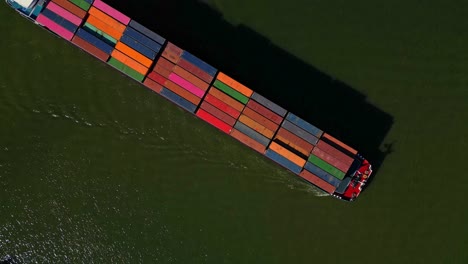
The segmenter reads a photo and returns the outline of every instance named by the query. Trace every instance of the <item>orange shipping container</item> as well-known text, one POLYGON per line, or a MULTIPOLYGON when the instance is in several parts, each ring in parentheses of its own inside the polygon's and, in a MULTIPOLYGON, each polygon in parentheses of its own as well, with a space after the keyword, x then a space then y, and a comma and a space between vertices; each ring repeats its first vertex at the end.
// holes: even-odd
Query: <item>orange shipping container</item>
POLYGON ((175 73, 191 83, 204 91, 205 91, 209 88, 209 84, 208 84, 194 75, 189 72, 178 66, 175 66, 173 70, 174 72, 175 73))
POLYGON ((244 105, 236 100, 227 95, 221 91, 215 88, 216 87, 211 87, 209 93, 210 94, 219 99, 230 106, 238 111, 242 111, 244 107, 244 105))
POLYGON ((276 135, 275 138, 275 140, 278 140, 291 147, 303 154, 307 156, 307 155, 311 154, 309 153, 311 152, 297 145, 280 135, 276 135))
POLYGON ((156 65, 158 65, 162 67, 171 71, 172 71, 175 66, 175 64, 168 60, 163 57, 160 57, 157 62, 156 65))
POLYGON ((265 146, 264 146, 246 135, 235 129, 232 129, 230 135, 238 140, 244 144, 259 152, 263 154, 265 151, 265 146))
POLYGON ((272 142, 269 147, 272 150, 276 152, 282 156, 286 158, 297 165, 301 167, 302 167, 305 165, 306 161, 290 151, 285 148, 274 142, 272 142))
POLYGON ((268 129, 260 124, 256 122, 250 118, 244 115, 242 115, 239 117, 239 121, 240 121, 249 127, 253 129, 266 137, 271 139, 273 137, 274 133, 275 132, 268 129))
POLYGON ((336 190, 336 187, 325 181, 313 174, 306 170, 303 170, 299 175, 303 178, 312 183, 316 185, 325 191, 331 194, 336 190))
POLYGON ((247 107, 245 108, 244 109, 243 114, 247 116, 260 124, 273 131, 276 131, 279 126, 279 125, 270 120, 251 109, 247 107))
POLYGON ((171 72, 171 71, 159 65, 155 65, 155 66, 153 70, 155 72, 156 72, 161 75, 165 77, 165 78, 169 78, 169 76, 171 72))
POLYGON ((275 139, 277 139, 281 141, 302 153, 308 157, 314 147, 313 145, 294 134, 287 130, 283 128, 280 128, 277 133, 275 137, 275 139))
POLYGON ((322 137, 323 137, 334 143, 339 146, 348 151, 354 155, 355 155, 359 152, 358 151, 345 144, 337 139, 326 133, 324 133, 322 137))
POLYGON ((123 33, 125 31, 126 27, 126 25, 124 25, 119 22, 115 19, 98 9, 93 6, 88 10, 88 12, 89 14, 97 18, 103 22, 110 26, 119 32, 123 33))
POLYGON ((218 73, 217 79, 246 96, 249 97, 252 95, 253 91, 247 87, 241 84, 235 80, 225 74, 221 72, 218 73))
POLYGON ((143 83, 144 83, 145 86, 158 93, 160 93, 163 88, 163 86, 158 83, 154 81, 149 78, 146 78, 143 83))
POLYGON ((166 80, 164 87, 165 87, 175 93, 187 100, 193 104, 198 105, 200 102, 201 100, 202 99, 193 94, 176 84, 169 80, 166 80))
POLYGON ((147 68, 131 58, 119 51, 120 50, 115 49, 111 54, 111 56, 123 63, 129 67, 133 69, 143 75, 146 75, 147 71, 148 73, 148 68, 147 68))
POLYGON ((115 48, 122 52, 136 61, 148 68, 151 66, 152 62, 152 60, 151 60, 146 57, 128 46, 121 42, 117 42, 115 48))
POLYGON ((86 22, 87 22, 95 27, 109 35, 115 39, 120 39, 123 34, 123 33, 115 29, 111 26, 107 24, 95 17, 90 15, 87 20, 86 22))

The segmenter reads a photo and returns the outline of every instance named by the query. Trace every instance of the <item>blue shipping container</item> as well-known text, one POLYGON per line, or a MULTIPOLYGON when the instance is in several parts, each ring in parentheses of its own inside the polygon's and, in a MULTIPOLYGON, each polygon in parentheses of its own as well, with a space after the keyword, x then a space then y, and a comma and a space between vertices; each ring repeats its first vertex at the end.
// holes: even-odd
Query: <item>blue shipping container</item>
POLYGON ((197 106, 195 105, 166 88, 163 88, 160 93, 163 96, 174 103, 186 110, 192 113, 196 112, 195 111, 197 106))
POLYGON ((153 60, 155 59, 157 53, 138 42, 132 38, 125 35, 123 35, 119 41, 125 44, 150 59, 153 60))
POLYGON ((186 51, 183 51, 182 55, 180 56, 184 59, 193 64, 210 75, 213 76, 217 73, 217 69, 206 63, 195 56, 186 51))
POLYGON ((267 151, 266 149, 265 155, 274 161, 290 170, 295 173, 298 174, 300 173, 302 168, 284 157, 270 149, 268 149, 267 151))
POLYGON ((305 166, 303 167, 307 170, 325 181, 329 183, 335 187, 337 187, 340 185, 341 181, 341 180, 338 179, 330 174, 329 174, 313 164, 309 162, 306 162, 305 166))
POLYGON ((75 32, 77 28, 77 26, 52 11, 48 9, 44 9, 42 12, 42 14, 51 20, 60 25, 67 30, 71 32, 75 32))
POLYGON ((323 133, 324 132, 311 124, 302 119, 290 112, 289 112, 286 117, 287 120, 300 127, 311 134, 319 138, 320 138, 323 133))
POLYGON ((351 177, 345 177, 342 181, 339 186, 335 191, 336 192, 341 194, 344 193, 349 184, 351 180, 351 177))
POLYGON ((253 99, 259 103, 266 107, 272 111, 283 117, 286 115, 287 112, 288 111, 274 103, 262 96, 257 93, 254 92, 251 97, 251 99, 253 99))
POLYGON ((110 55, 114 49, 113 47, 109 45, 105 42, 91 34, 85 30, 80 28, 75 35, 81 38, 97 48, 101 50, 107 54, 110 55))
POLYGON ((137 22, 133 20, 131 20, 129 24, 129 26, 140 32, 151 39, 162 45, 165 43, 165 38, 162 37, 156 33, 150 30, 137 22))
POLYGON ((286 120, 284 120, 281 126, 292 133, 305 140, 315 146, 318 142, 318 138, 317 138, 309 133, 290 122, 286 120))
POLYGON ((262 135, 249 127, 241 122, 239 121, 238 120, 234 126, 234 128, 235 128, 244 134, 261 144, 265 146, 265 147, 269 144, 271 140, 262 135))
POLYGON ((161 45, 132 28, 131 27, 127 27, 124 32, 124 36, 130 37, 138 42, 154 51, 158 53, 161 48, 161 45))
POLYGON ((93 0, 83 0, 86 2, 90 4, 91 4, 95 1, 93 0))

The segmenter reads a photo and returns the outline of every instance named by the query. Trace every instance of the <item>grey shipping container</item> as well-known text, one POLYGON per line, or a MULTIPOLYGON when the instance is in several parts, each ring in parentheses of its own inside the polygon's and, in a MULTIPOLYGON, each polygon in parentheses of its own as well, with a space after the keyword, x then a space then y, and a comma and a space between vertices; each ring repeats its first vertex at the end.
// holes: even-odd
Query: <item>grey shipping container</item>
POLYGON ((306 121, 302 119, 290 112, 289 112, 286 117, 286 119, 313 135, 320 139, 321 135, 322 137, 323 131, 314 126, 306 121))
POLYGON ((129 24, 129 26, 144 34, 145 35, 150 38, 162 45, 164 44, 166 40, 162 37, 154 32, 145 27, 134 20, 131 20, 129 24))
POLYGON ((234 127, 235 128, 249 137, 253 139, 263 145, 266 146, 270 143, 271 140, 262 135, 249 127, 241 122, 239 121, 237 121, 234 127))
POLYGON ((253 99, 264 106, 281 116, 284 117, 286 114, 287 112, 288 111, 274 103, 262 96, 257 93, 254 92, 251 97, 251 99, 253 99))
POLYGON ((318 140, 318 138, 310 134, 304 130, 297 126, 287 120, 284 120, 282 124, 282 128, 283 127, 292 133, 305 140, 315 146, 317 144, 318 140))

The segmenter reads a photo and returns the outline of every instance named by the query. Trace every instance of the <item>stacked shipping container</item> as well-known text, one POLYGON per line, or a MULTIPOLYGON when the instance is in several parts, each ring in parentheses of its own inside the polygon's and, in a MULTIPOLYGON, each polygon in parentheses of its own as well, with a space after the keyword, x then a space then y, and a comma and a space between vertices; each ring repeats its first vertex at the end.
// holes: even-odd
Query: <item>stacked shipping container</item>
POLYGON ((73 37, 78 27, 82 22, 83 19, 87 11, 76 8, 81 11, 73 10, 73 7, 68 6, 65 4, 60 6, 60 2, 70 3, 67 1, 50 1, 45 7, 37 17, 36 20, 38 23, 42 24, 58 35, 70 41, 73 37))
POLYGON ((191 113, 194 113, 208 89, 209 85, 217 71, 216 69, 173 44, 168 42, 161 56, 145 80, 145 84, 152 89, 191 113))
POLYGON ((209 90, 203 102, 197 112, 196 115, 226 133, 231 133, 236 122, 245 106, 245 105, 253 91, 239 83, 223 73, 219 73, 209 90))
POLYGON ((333 191, 339 187, 346 174, 353 163, 354 162, 357 151, 338 140, 328 134, 324 133, 314 149, 312 151, 305 166, 305 170, 304 175, 310 173, 322 180, 324 185, 332 185, 327 188, 333 191))
POLYGON ((60 36, 68 40, 101 60, 106 62, 159 94, 260 153, 266 156, 329 193, 333 192, 349 182, 349 177, 345 177, 357 156, 357 151, 340 141, 260 95, 223 73, 186 51, 169 42, 162 37, 99 0, 53 0, 44 7, 38 7, 34 10, 38 15, 36 20, 60 36))

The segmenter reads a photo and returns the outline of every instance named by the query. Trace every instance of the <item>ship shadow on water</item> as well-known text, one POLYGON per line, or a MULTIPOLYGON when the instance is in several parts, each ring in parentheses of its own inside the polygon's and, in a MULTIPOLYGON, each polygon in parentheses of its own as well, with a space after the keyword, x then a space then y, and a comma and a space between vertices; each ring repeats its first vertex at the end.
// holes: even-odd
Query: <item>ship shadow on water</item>
POLYGON ((202 1, 191 0, 179 1, 141 0, 136 2, 128 1, 107 0, 108 3, 164 37, 175 44, 185 49, 276 103, 359 150, 373 165, 375 175, 387 155, 393 151, 393 144, 383 142, 393 123, 393 117, 367 102, 366 96, 344 83, 328 75, 275 45, 269 40, 246 26, 232 24, 226 21, 220 13, 202 1))

